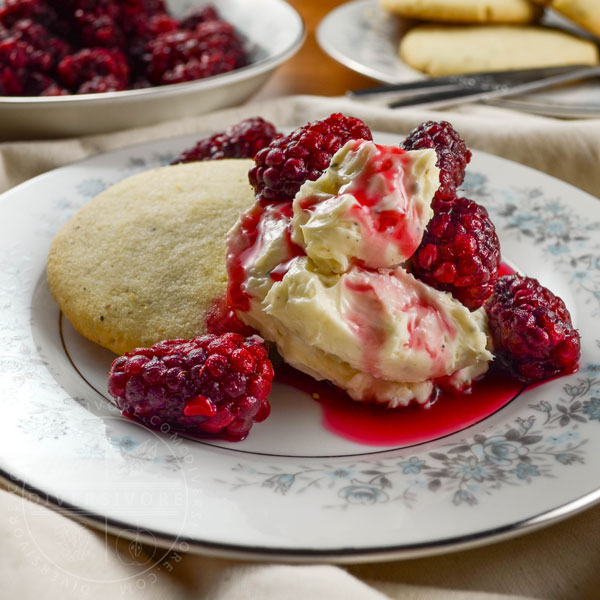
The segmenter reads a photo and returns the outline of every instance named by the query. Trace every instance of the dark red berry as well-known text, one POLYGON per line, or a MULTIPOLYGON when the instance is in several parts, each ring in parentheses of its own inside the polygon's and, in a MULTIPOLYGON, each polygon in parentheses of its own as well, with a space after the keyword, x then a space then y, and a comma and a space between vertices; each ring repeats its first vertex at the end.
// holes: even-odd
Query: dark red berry
POLYGON ((95 13, 99 15, 107 15, 115 19, 119 17, 121 10, 120 5, 128 2, 128 0, 63 0, 73 12, 78 10, 89 13, 95 13))
POLYGON ((0 22, 5 28, 9 29, 18 21, 22 19, 30 19, 43 26, 47 29, 56 33, 62 33, 65 31, 60 27, 58 16, 51 0, 5 0, 0 8, 0 22))
POLYGON ((123 30, 128 34, 140 34, 145 28, 144 22, 146 22, 153 17, 160 15, 168 15, 167 8, 163 0, 122 0, 118 2, 120 9, 120 24, 123 30))
POLYGON ((485 208, 466 198, 458 198, 454 203, 443 208, 444 212, 437 212, 429 223, 420 245, 411 260, 414 276, 438 290, 450 292, 453 296, 471 310, 478 309, 492 292, 497 279, 500 262, 500 244, 493 224, 485 208))
POLYGON ((263 340, 257 336, 245 337, 235 333, 228 333, 220 336, 206 335, 189 340, 166 340, 148 348, 138 349, 114 360, 109 374, 108 389, 125 415, 133 417, 154 428, 168 428, 195 436, 212 436, 234 441, 244 439, 254 423, 264 420, 270 413, 268 398, 273 378, 273 371, 263 340))
POLYGON ((0 38, 0 70, 7 69, 12 72, 11 76, 3 76, 1 86, 6 95, 34 95, 36 86, 27 82, 30 76, 35 73, 49 74, 56 66, 59 60, 63 58, 70 50, 69 45, 54 36, 50 35, 44 27, 28 19, 17 20, 9 32, 5 31, 0 38))
POLYGON ((163 85, 188 82, 228 72, 236 68, 235 63, 235 57, 226 51, 217 50, 200 58, 194 58, 178 64, 164 73, 159 82, 163 85))
POLYGON ((55 80, 43 74, 33 72, 28 75, 24 92, 24 95, 31 96, 52 96, 67 95, 71 93, 68 90, 60 86, 55 80))
POLYGON ((182 29, 194 29, 199 25, 207 21, 220 20, 220 16, 214 6, 210 5, 206 5, 191 10, 184 18, 181 22, 180 25, 182 29))
POLYGON ((249 171, 249 180, 256 193, 258 199, 270 201, 291 201, 305 181, 317 179, 329 165, 332 157, 346 142, 352 139, 361 139, 372 140, 371 132, 364 122, 355 118, 336 113, 322 120, 309 123, 297 129, 287 136, 276 139, 258 153, 255 158, 255 166, 249 171))
POLYGON ((412 150, 432 148, 436 150, 437 158, 436 166, 440 169, 440 185, 435 196, 437 202, 452 202, 456 197, 456 190, 464 181, 465 169, 471 158, 471 153, 451 124, 445 121, 438 122, 429 121, 423 123, 413 130, 403 142, 402 147, 407 150, 412 150))
POLYGON ((131 65, 136 75, 136 80, 144 79, 147 83, 147 87, 152 85, 148 80, 146 74, 148 45, 151 40, 164 33, 176 31, 180 28, 178 21, 167 14, 160 13, 149 17, 137 14, 129 24, 127 32, 129 57, 131 65))
POLYGON ((126 89, 129 77, 129 68, 125 56, 117 49, 97 48, 85 49, 64 58, 59 64, 57 69, 60 82, 67 87, 75 91, 79 91, 81 87, 93 81, 111 76, 110 84, 113 89, 126 89))
POLYGON ((27 68, 48 71, 56 67, 60 60, 71 52, 71 46, 66 42, 58 37, 53 35, 43 26, 29 19, 21 19, 14 24, 11 30, 11 39, 17 40, 27 45, 27 53, 30 57, 27 68))
POLYGON ((498 279, 493 294, 485 304, 496 360, 500 367, 524 381, 535 381, 571 372, 576 368, 580 353, 580 335, 573 327, 570 315, 563 301, 535 279, 517 275, 507 275, 498 279))
POLYGON ((0 95, 5 96, 19 96, 24 94, 27 76, 24 69, 16 69, 12 67, 3 67, 0 59, 0 95))
POLYGON ((79 94, 100 93, 118 91, 125 89, 122 83, 123 82, 113 75, 109 74, 110 75, 102 76, 98 75, 85 82, 77 88, 76 93, 79 94))
POLYGON ((232 25, 223 21, 208 21, 199 25, 193 30, 181 30, 162 33, 149 42, 144 59, 147 64, 146 74, 149 80, 156 84, 176 83, 205 77, 229 71, 245 65, 248 58, 242 42, 232 25))
POLYGON ((134 37, 136 43, 139 45, 140 39, 143 43, 143 48, 153 38, 161 34, 177 30, 181 27, 176 19, 164 13, 160 13, 149 17, 137 15, 136 19, 130 24, 131 33, 134 37))
POLYGON ((257 152, 268 145, 272 140, 280 135, 272 124, 259 117, 255 117, 244 120, 217 134, 201 140, 193 147, 184 151, 172 164, 229 158, 253 158, 257 152))
POLYGON ((125 37, 124 33, 114 18, 107 14, 98 14, 86 12, 80 9, 74 13, 76 25, 81 46, 89 48, 98 46, 107 47, 117 47, 123 49, 125 45, 125 37))

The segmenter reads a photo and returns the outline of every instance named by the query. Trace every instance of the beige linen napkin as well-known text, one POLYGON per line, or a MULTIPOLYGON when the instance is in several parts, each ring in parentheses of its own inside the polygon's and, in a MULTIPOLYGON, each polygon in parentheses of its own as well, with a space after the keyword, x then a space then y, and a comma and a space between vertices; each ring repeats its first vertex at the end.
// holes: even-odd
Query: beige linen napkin
MULTIPOLYGON (((30 599, 165 598, 171 599, 244 600, 339 600, 490 600, 502 598, 537 598, 551 600, 589 600, 600 597, 600 507, 595 507, 564 522, 514 540, 444 556, 343 567, 328 565, 297 566, 220 560, 140 546, 91 529, 11 493, 0 491, 0 597, 30 599)), ((119 133, 76 139, 36 142, 0 143, 0 192, 31 177, 99 152, 166 137, 217 130, 248 116, 260 115, 283 127, 292 127, 337 111, 363 118, 374 130, 396 132, 400 137, 424 119, 450 120, 472 148, 487 151, 542 170, 600 197, 600 120, 564 121, 526 115, 482 105, 467 106, 447 111, 402 110, 398 111, 358 104, 347 99, 300 96, 253 104, 212 114, 119 133)))
POLYGON ((101 600, 109 598, 185 600, 189 599, 226 600, 530 600, 534 598, 550 600, 597 600, 600 587, 600 507, 593 508, 564 522, 516 539, 462 552, 427 558, 341 567, 326 565, 297 566, 262 563, 248 563, 204 557, 137 545, 75 522, 15 494, 0 490, 0 597, 27 600, 53 599, 70 600, 101 600))
POLYGON ((303 124, 308 120, 324 117, 333 112, 342 112, 364 119, 373 130, 394 132, 404 134, 423 121, 445 119, 451 121, 471 148, 485 151, 514 160, 553 175, 600 197, 600 119, 574 120, 559 120, 530 115, 483 105, 466 106, 446 111, 431 111, 410 109, 394 110, 358 103, 345 98, 328 98, 308 96, 297 96, 243 106, 210 114, 117 133, 65 140, 38 142, 8 142, 0 144, 0 192, 35 175, 93 154, 150 140, 186 134, 218 130, 245 117, 259 115, 269 119, 281 126, 295 126, 303 124))

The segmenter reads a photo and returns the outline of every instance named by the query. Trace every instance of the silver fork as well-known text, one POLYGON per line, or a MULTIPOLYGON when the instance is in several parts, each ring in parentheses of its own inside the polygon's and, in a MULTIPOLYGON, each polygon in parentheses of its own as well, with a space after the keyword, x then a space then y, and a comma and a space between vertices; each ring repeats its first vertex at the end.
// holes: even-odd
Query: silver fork
POLYGON ((403 83, 383 85, 347 92, 347 96, 354 99, 388 105, 392 108, 416 106, 442 107, 460 103, 486 100, 531 92, 556 85, 600 76, 600 65, 594 66, 575 65, 570 66, 476 73, 441 77, 403 83))

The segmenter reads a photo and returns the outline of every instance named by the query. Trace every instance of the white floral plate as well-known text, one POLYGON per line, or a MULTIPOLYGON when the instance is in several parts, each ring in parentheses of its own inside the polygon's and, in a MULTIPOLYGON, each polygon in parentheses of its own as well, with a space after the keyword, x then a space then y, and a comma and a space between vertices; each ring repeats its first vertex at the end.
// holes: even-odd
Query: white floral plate
MULTIPOLYGON (((318 41, 323 50, 340 63, 353 70, 383 83, 395 83, 426 78, 423 74, 406 65, 398 56, 398 45, 406 30, 411 26, 410 22, 397 18, 381 9, 377 0, 353 0, 334 9, 320 23, 316 33, 318 41)), ((564 86, 529 94, 496 100, 491 103, 526 112, 559 117, 600 117, 599 83, 596 79, 576 85, 564 86)), ((543 21, 547 25, 562 28, 594 41, 600 41, 552 11, 547 9, 543 21)))
MULTIPOLYGON (((488 418, 448 437, 407 447, 354 441, 327 426, 319 404, 307 394, 278 383, 272 394, 273 415, 241 443, 198 442, 182 439, 168 432, 152 432, 124 418, 106 398, 106 374, 114 355, 81 338, 60 314, 48 291, 44 269, 49 243, 63 222, 82 204, 109 185, 133 173, 165 163, 194 140, 189 137, 156 142, 98 156, 42 175, 9 191, 0 198, 0 390, 0 468, 4 479, 57 509, 119 535, 221 556, 299 561, 357 561, 407 557, 465 547, 524 532, 567 516, 600 499, 600 207, 598 200, 560 181, 509 161, 476 152, 468 170, 465 193, 487 205, 500 233, 504 256, 563 296, 584 339, 580 372, 525 391, 488 418)), ((379 133, 375 138, 382 143, 397 143, 396 137, 379 133)))

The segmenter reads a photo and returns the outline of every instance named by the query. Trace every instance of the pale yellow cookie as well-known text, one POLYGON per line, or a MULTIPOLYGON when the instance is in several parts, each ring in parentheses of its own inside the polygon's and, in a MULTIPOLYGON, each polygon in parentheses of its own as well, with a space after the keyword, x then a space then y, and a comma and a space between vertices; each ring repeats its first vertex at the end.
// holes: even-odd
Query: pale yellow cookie
POLYGON ((598 36, 600 36, 600 0, 551 0, 549 5, 558 12, 559 12, 582 27, 588 30, 598 36))
POLYGON ((149 346, 163 339, 193 336, 204 332, 206 312, 226 290, 225 245, 224 236, 240 214, 254 202, 254 196, 246 175, 252 164, 251 160, 222 160, 169 166, 135 175, 109 188, 87 204, 68 221, 52 242, 47 263, 47 276, 51 291, 63 313, 82 335, 119 354, 140 346, 149 346))
POLYGON ((411 29, 401 40, 399 51, 402 60, 408 65, 431 76, 440 76, 476 72, 556 66, 575 64, 593 65, 598 63, 598 49, 595 44, 559 30, 534 26, 446 26, 422 25, 411 29))
POLYGON ((382 8, 401 17, 406 18, 456 23, 529 23, 539 18, 542 12, 542 8, 533 4, 528 0, 379 0, 382 8))

